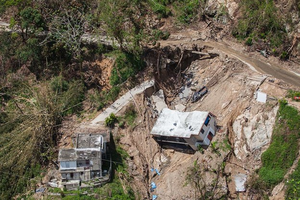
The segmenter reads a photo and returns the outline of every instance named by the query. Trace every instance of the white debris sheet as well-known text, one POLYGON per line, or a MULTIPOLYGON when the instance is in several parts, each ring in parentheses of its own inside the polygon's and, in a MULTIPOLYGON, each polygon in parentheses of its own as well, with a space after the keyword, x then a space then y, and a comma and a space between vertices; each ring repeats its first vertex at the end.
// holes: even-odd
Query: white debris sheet
POLYGON ((259 102, 266 103, 267 98, 267 94, 260 91, 257 91, 256 94, 256 100, 259 102))
POLYGON ((234 179, 236 188, 236 192, 244 192, 246 190, 245 187, 245 183, 247 179, 247 175, 245 174, 236 174, 235 176, 234 174, 234 179))

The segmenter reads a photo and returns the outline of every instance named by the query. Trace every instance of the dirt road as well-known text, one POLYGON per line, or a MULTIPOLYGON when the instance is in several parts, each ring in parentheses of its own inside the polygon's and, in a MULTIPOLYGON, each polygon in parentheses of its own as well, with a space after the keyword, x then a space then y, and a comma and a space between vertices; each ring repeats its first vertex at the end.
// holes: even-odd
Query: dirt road
MULTIPOLYGON (((259 71, 259 72, 271 75, 276 78, 280 79, 295 86, 300 87, 300 76, 287 70, 286 70, 274 63, 267 63, 255 58, 250 57, 244 53, 231 48, 227 45, 221 42, 209 41, 193 41, 189 40, 180 40, 170 41, 172 40, 164 41, 160 41, 160 44, 163 46, 171 45, 192 44, 204 45, 212 47, 216 50, 218 50, 224 53, 229 56, 234 57, 238 59, 248 65, 251 69, 259 71)), ((97 38, 94 38, 90 35, 86 34, 82 38, 86 40, 92 40, 89 42, 96 42, 100 40, 100 42, 105 43, 111 44, 113 42, 106 37, 101 39, 97 38)), ((4 29, 5 31, 9 31, 9 24, 4 22, 0 21, 0 28, 4 29)))
POLYGON ((209 41, 199 41, 181 40, 177 40, 175 41, 160 41, 160 44, 163 48, 163 46, 174 45, 183 45, 196 44, 200 46, 208 46, 214 48, 214 50, 223 52, 224 53, 230 57, 233 57, 238 59, 249 66, 252 70, 261 72, 262 73, 266 74, 271 75, 276 78, 284 81, 295 86, 300 87, 300 76, 285 69, 281 67, 274 63, 267 63, 258 59, 254 58, 251 57, 242 52, 233 49, 221 42, 209 41))

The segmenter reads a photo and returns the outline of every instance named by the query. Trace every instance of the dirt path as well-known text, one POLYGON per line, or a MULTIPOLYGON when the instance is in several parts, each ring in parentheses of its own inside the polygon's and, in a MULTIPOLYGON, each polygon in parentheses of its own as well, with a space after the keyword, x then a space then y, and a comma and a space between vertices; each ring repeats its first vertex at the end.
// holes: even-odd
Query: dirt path
POLYGON ((175 41, 160 41, 161 46, 176 45, 190 45, 195 44, 204 46, 208 46, 214 48, 214 50, 220 51, 224 53, 230 57, 233 57, 238 59, 249 66, 252 70, 261 72, 262 73, 271 75, 276 78, 284 81, 295 86, 300 87, 300 76, 287 70, 286 70, 274 63, 267 63, 255 58, 253 58, 248 55, 247 54, 240 51, 235 50, 231 48, 222 42, 208 41, 199 41, 181 40, 177 40, 175 41))
MULTIPOLYGON (((174 45, 189 44, 193 44, 204 45, 212 47, 217 50, 221 51, 227 55, 238 59, 249 66, 253 70, 263 73, 271 75, 286 82, 296 86, 300 87, 300 75, 291 72, 286 70, 279 66, 274 63, 267 63, 255 58, 250 57, 244 53, 233 49, 229 47, 229 46, 222 42, 208 41, 202 42, 204 41, 191 41, 190 39, 186 40, 178 40, 170 41, 172 40, 164 41, 159 41, 162 46, 174 45)), ((95 42, 99 41, 106 44, 106 43, 110 44, 112 41, 107 38, 108 37, 102 38, 95 38, 90 35, 86 34, 82 38, 90 42, 95 42)), ((5 31, 9 31, 9 24, 5 22, 0 21, 0 28, 4 29, 5 31)))

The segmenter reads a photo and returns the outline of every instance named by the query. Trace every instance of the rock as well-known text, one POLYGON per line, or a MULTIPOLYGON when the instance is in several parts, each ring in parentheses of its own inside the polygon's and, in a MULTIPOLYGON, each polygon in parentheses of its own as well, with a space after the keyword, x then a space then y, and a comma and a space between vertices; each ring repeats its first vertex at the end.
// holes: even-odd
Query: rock
POLYGON ((228 106, 231 102, 232 101, 228 101, 224 103, 223 103, 221 108, 224 109, 228 107, 228 106))
POLYGON ((246 158, 247 154, 252 153, 256 150, 260 149, 264 146, 270 143, 274 122, 275 124, 275 117, 278 109, 278 105, 268 112, 265 112, 263 118, 267 120, 261 120, 262 116, 256 109, 247 110, 237 118, 233 124, 233 130, 235 134, 234 151, 237 157, 242 160, 246 158), (247 120, 248 126, 243 126, 243 123, 247 120))

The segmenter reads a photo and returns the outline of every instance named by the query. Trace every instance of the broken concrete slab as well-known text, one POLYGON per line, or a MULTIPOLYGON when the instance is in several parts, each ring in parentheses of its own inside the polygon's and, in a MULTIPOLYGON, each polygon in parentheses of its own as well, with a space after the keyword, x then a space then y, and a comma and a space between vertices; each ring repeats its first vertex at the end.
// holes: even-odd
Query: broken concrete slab
POLYGON ((139 94, 146 90, 148 88, 154 86, 154 80, 149 80, 151 81, 146 81, 132 89, 126 93, 121 97, 117 100, 109 107, 95 118, 91 123, 92 124, 99 124, 103 123, 108 116, 112 113, 117 113, 126 105, 131 101, 136 94, 139 94))
POLYGON ((154 104, 154 109, 157 110, 158 114, 159 113, 163 110, 161 109, 167 108, 167 104, 165 103, 165 99, 164 95, 163 90, 159 90, 159 91, 152 95, 151 97, 154 104))

